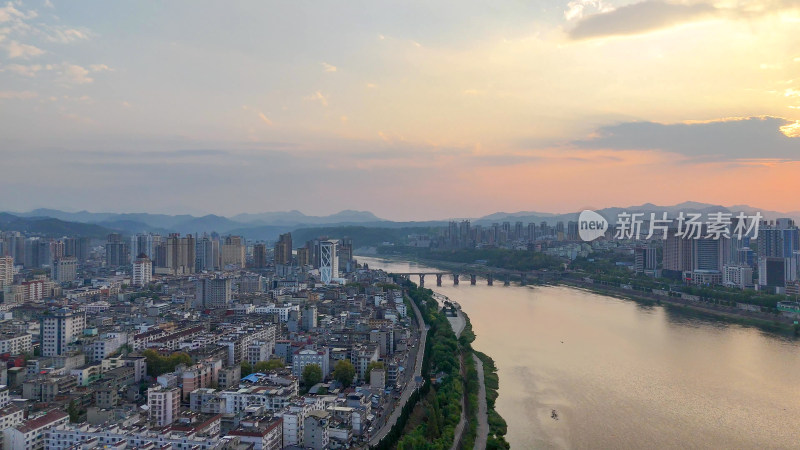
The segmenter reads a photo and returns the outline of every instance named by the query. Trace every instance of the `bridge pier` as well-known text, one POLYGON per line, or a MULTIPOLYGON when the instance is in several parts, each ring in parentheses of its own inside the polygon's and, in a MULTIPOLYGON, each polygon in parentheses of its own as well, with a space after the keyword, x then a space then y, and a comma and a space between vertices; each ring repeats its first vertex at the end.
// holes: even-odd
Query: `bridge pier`
POLYGON ((455 274, 454 272, 453 277, 454 286, 455 285, 459 285, 459 274, 455 274))
POLYGON ((504 286, 509 286, 510 284, 510 275, 506 274, 504 280, 504 286))
POLYGON ((476 285, 476 276, 475 274, 471 274, 470 277, 470 284, 472 285, 476 285))
POLYGON ((442 274, 436 274, 436 285, 440 287, 442 286, 442 274))
POLYGON ((488 274, 487 277, 487 281, 489 286, 493 286, 493 276, 492 274, 488 274))
POLYGON ((526 285, 526 275, 524 274, 520 274, 520 277, 521 281, 520 282, 522 286, 526 285))
POLYGON ((424 287, 424 284, 425 274, 419 274, 419 285, 420 287, 424 287))

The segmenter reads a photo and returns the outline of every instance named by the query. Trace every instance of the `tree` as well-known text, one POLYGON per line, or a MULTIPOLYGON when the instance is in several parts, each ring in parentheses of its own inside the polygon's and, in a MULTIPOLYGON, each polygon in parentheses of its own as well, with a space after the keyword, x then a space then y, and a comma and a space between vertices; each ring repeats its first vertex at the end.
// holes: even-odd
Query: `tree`
POLYGON ((69 415, 69 421, 73 423, 78 422, 80 418, 81 412, 76 403, 75 400, 71 400, 67 408, 67 411, 69 415))
POLYGON ((191 365, 192 361, 191 357, 185 352, 173 352, 170 356, 166 357, 153 350, 149 349, 142 352, 142 355, 146 357, 147 363, 147 370, 149 375, 155 377, 164 373, 171 372, 180 364, 191 365))
POLYGON ((321 367, 316 364, 307 364, 304 368, 302 374, 302 381, 305 387, 309 388, 313 386, 322 381, 323 376, 321 367))
POLYGON ((334 368, 333 377, 335 379, 345 387, 349 387, 352 383, 355 375, 355 369, 350 361, 346 360, 341 360, 336 363, 334 368))
POLYGON ((267 361, 261 361, 255 364, 254 368, 255 372, 265 372, 278 369, 285 367, 284 362, 280 359, 271 359, 267 361))
POLYGON ((378 369, 384 369, 385 367, 384 363, 380 361, 373 361, 368 364, 365 374, 365 381, 369 383, 370 377, 370 373, 373 369, 377 368, 378 369))
POLYGON ((241 377, 245 377, 253 373, 253 368, 249 362, 247 361, 242 361, 240 365, 241 367, 241 377))

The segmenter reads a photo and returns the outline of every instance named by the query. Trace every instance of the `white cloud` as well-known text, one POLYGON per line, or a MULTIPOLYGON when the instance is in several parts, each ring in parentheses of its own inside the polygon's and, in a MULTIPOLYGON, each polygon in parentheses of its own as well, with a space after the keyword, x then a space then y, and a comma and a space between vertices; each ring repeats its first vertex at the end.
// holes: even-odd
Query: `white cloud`
POLYGON ((604 4, 602 0, 573 0, 568 3, 567 9, 564 13, 566 20, 581 19, 587 12, 605 12, 611 10, 611 6, 604 4))
POLYGON ((66 44, 81 40, 86 40, 90 38, 91 33, 85 30, 74 28, 59 27, 45 26, 42 30, 48 41, 57 43, 66 44))
POLYGON ((130 108, 131 106, 130 102, 124 101, 120 104, 125 108, 130 108))
POLYGON ((578 16, 580 19, 568 33, 571 38, 577 40, 613 36, 641 34, 690 22, 718 14, 720 10, 711 4, 701 3, 687 4, 673 3, 662 0, 649 0, 619 7, 584 17, 578 16))
POLYGON ((39 95, 35 92, 31 91, 0 91, 0 99, 28 99, 37 97, 39 95))
POLYGON ((464 95, 471 96, 476 96, 485 94, 485 92, 481 90, 475 89, 467 89, 462 92, 464 95))
POLYGON ((0 7, 0 23, 7 22, 14 20, 22 20, 34 18, 38 15, 35 11, 29 11, 25 13, 15 8, 12 2, 8 2, 4 7, 0 7))
POLYGON ((5 48, 8 53, 9 58, 22 58, 26 59, 31 57, 38 56, 44 53, 44 51, 32 45, 24 44, 20 43, 16 41, 9 41, 5 46, 5 48))
POLYGON ((272 127, 273 123, 263 112, 259 112, 258 115, 261 120, 268 125, 272 127))
POLYGON ((105 64, 93 64, 89 66, 89 69, 93 72, 112 71, 114 70, 105 64))
POLYGON ((27 77, 35 77, 36 73, 43 69, 43 65, 29 65, 11 64, 7 66, 6 65, 6 69, 19 75, 27 77))
POLYGON ((329 64, 325 62, 320 63, 323 67, 323 71, 326 72, 337 72, 337 67, 333 65, 329 64))
POLYGON ((95 80, 89 76, 90 71, 81 66, 72 64, 64 64, 62 72, 62 81, 72 84, 87 84, 91 83, 95 80))
POLYGON ((75 113, 68 112, 60 114, 65 118, 73 121, 78 123, 87 124, 95 124, 94 120, 88 117, 77 114, 75 113))
POLYGON ((308 96, 307 96, 303 99, 310 101, 318 101, 322 106, 327 107, 328 105, 327 96, 326 96, 319 91, 317 91, 312 94, 308 96))

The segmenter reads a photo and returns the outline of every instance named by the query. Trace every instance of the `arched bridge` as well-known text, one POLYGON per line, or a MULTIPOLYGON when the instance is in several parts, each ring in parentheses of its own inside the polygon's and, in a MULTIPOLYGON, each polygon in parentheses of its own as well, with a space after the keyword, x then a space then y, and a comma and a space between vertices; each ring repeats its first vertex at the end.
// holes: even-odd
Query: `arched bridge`
POLYGON ((521 284, 525 285, 529 281, 536 280, 537 282, 550 281, 558 278, 559 273, 555 271, 541 271, 537 270, 529 271, 511 271, 499 269, 495 271, 484 270, 480 271, 468 270, 457 271, 425 272, 417 272, 395 273, 393 274, 408 279, 415 276, 419 277, 419 286, 424 288, 426 276, 435 277, 437 286, 442 286, 442 281, 445 277, 451 278, 454 285, 459 285, 461 280, 469 279, 471 285, 476 285, 478 277, 485 278, 489 286, 492 286, 496 280, 501 280, 505 286, 509 286, 512 279, 519 280, 521 284))

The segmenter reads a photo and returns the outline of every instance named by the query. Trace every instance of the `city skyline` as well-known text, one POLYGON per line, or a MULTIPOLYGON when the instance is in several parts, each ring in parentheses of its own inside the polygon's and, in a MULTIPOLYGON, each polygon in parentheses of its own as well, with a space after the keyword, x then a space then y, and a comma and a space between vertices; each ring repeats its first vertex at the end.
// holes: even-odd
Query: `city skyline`
POLYGON ((8 2, 0 10, 0 131, 5 171, 0 190, 19 194, 3 200, 0 210, 22 211, 40 207, 80 210, 234 215, 238 213, 300 209, 319 216, 347 209, 367 210, 389 220, 420 220, 478 216, 499 211, 575 211, 592 206, 678 203, 690 199, 726 205, 745 204, 781 211, 797 210, 790 193, 800 187, 797 177, 800 127, 799 37, 793 32, 800 20, 797 2, 615 2, 576 0, 563 2, 481 4, 460 2, 339 4, 207 3, 8 2))

